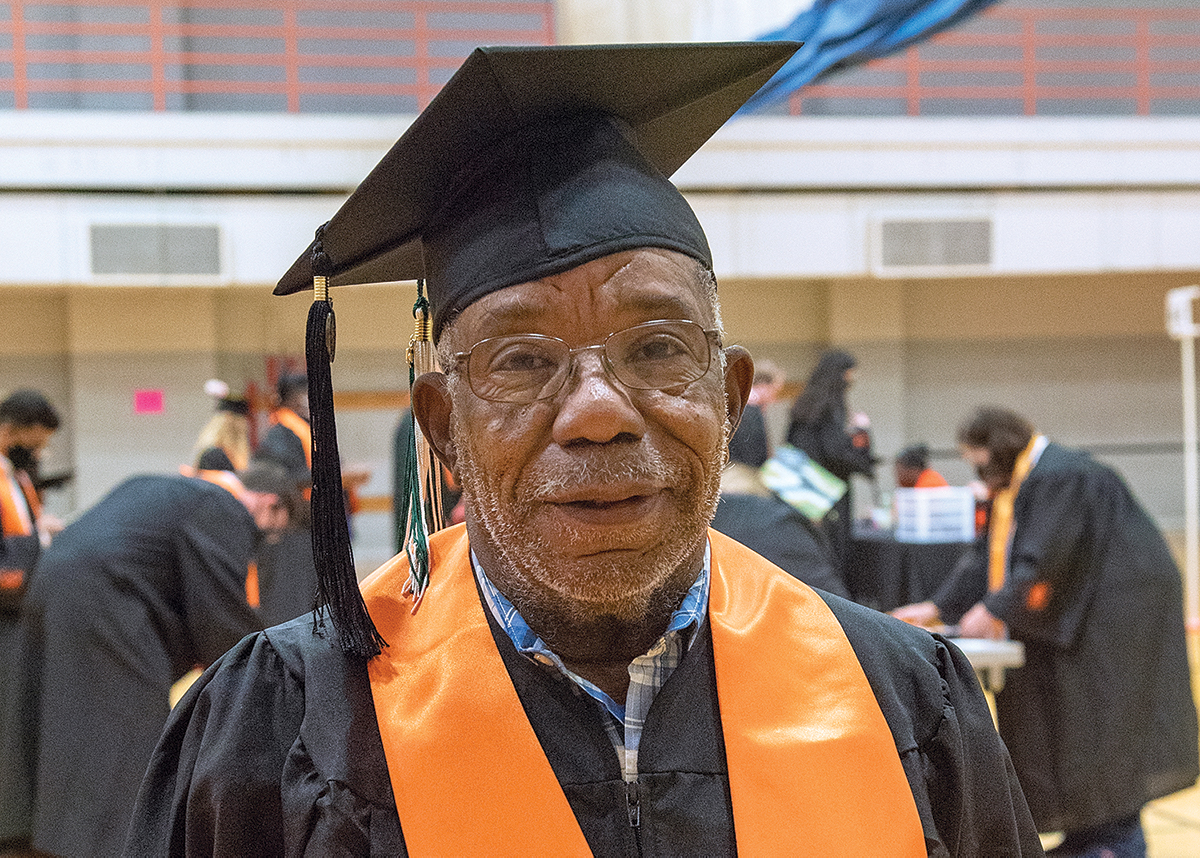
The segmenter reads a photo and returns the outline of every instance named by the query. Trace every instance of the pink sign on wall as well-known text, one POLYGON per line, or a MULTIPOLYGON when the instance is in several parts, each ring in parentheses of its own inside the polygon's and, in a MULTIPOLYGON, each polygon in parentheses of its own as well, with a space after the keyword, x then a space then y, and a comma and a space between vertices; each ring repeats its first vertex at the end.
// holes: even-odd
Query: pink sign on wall
POLYGON ((164 391, 160 389, 143 389, 134 391, 134 414, 155 414, 164 412, 164 391))

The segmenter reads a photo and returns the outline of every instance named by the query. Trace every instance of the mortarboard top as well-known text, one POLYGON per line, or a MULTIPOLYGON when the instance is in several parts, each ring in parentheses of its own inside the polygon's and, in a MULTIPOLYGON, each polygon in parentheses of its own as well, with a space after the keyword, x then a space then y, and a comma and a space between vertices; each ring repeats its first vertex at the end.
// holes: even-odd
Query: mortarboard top
MULTIPOLYGON (((647 246, 675 249, 711 265, 707 243, 692 211, 668 179, 800 46, 795 42, 477 48, 324 228, 321 240, 331 286, 426 278, 437 332, 448 317, 488 292, 563 271, 613 252, 647 246)), ((312 287, 311 246, 281 279, 274 293, 289 294, 312 287)))

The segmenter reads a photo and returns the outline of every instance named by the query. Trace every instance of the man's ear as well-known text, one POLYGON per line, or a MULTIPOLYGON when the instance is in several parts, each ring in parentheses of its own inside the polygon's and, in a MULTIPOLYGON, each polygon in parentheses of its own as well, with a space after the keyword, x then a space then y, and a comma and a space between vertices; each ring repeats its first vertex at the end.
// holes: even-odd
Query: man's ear
POLYGON ((456 453, 450 432, 452 405, 447 376, 439 372, 431 372, 422 375, 415 380, 411 392, 412 411, 417 423, 439 460, 453 473, 456 465, 456 453))
POLYGON ((727 409, 727 417, 730 427, 730 438, 736 430, 749 398, 754 376, 754 364, 750 353, 743 347, 734 345, 725 348, 725 394, 727 409))

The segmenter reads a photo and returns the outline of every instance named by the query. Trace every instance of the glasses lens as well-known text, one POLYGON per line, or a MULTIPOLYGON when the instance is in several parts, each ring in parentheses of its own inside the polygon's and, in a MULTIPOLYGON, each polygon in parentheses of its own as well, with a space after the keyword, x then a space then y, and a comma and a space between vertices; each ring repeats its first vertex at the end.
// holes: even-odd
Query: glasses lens
POLYGON ((708 337, 699 325, 686 321, 669 321, 643 324, 612 334, 606 342, 606 355, 618 380, 629 387, 640 389, 665 389, 690 383, 704 376, 710 366, 711 354, 708 337))
POLYGON ((471 350, 467 365, 468 379, 473 392, 482 399, 497 402, 526 403, 554 395, 561 385, 569 359, 569 350, 565 342, 554 338, 528 335, 487 339, 476 344, 471 350))

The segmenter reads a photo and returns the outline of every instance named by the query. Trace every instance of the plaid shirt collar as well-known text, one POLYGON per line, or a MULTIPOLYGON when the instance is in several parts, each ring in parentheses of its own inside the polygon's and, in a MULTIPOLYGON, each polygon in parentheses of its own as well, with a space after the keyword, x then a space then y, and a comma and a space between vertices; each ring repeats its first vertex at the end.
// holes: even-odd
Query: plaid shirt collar
POLYGON ((638 658, 631 667, 631 687, 625 703, 619 703, 594 684, 568 669, 562 661, 529 626, 512 604, 489 579, 472 550, 471 556, 473 569, 488 609, 512 641, 517 651, 544 665, 552 666, 598 702, 618 721, 627 722, 626 704, 632 701, 644 717, 650 701, 677 665, 683 653, 694 641, 707 614, 711 566, 710 549, 706 541, 702 567, 695 581, 671 616, 664 634, 645 655, 638 658), (681 639, 690 628, 685 645, 681 639))

